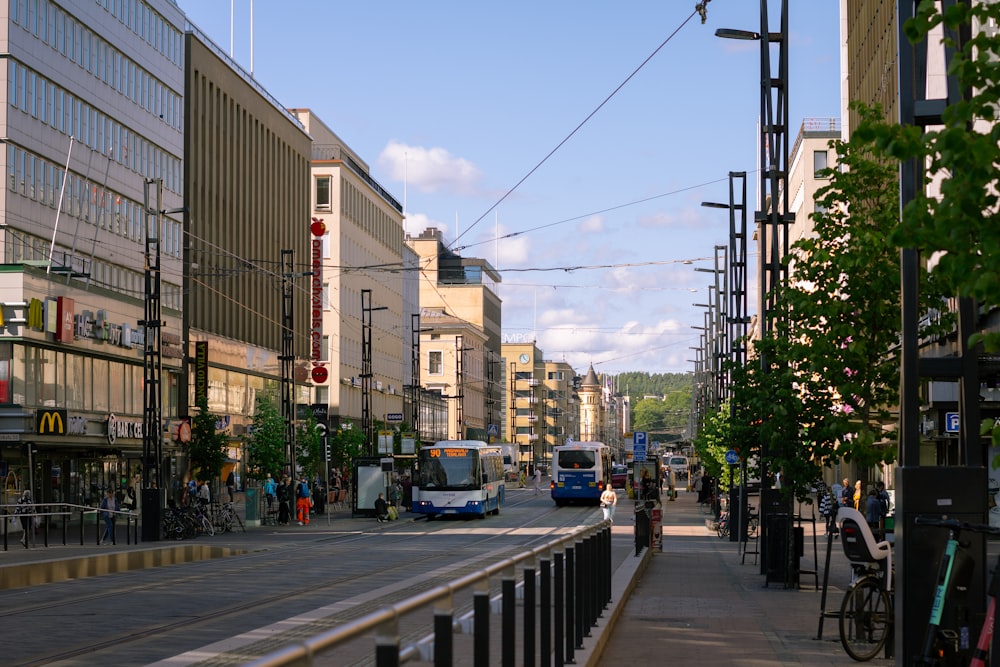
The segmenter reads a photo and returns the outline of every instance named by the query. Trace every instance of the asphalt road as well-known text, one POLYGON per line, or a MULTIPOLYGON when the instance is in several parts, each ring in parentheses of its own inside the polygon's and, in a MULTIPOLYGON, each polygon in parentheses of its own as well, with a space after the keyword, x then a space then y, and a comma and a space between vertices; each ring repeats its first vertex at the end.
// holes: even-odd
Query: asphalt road
MULTIPOLYGON (((0 618, 7 634, 2 660, 4 665, 163 665, 236 665, 270 652, 302 636, 313 635, 500 560, 579 526, 600 522, 600 511, 593 507, 555 508, 549 496, 519 490, 508 493, 508 503, 499 516, 480 520, 399 521, 381 525, 370 519, 316 517, 310 526, 265 527, 237 537, 198 538, 222 544, 242 544, 247 551, 243 555, 91 577, 0 592, 0 618)), ((365 662, 372 654, 370 639, 336 656, 330 664, 365 662)), ((44 558, 56 553, 36 552, 44 558)))

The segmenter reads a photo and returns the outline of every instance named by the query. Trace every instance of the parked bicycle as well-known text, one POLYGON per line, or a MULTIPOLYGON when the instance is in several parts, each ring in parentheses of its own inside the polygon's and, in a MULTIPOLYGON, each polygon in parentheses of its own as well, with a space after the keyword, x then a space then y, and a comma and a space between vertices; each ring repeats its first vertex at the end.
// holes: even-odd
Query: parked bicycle
MULTIPOLYGON (((963 531, 999 535, 1000 529, 986 524, 978 524, 936 517, 916 516, 915 525, 948 528, 948 534, 944 552, 940 566, 930 615, 921 654, 916 664, 925 665, 946 665, 957 664, 962 660, 959 643, 960 633, 955 630, 941 627, 943 613, 949 591, 968 587, 973 575, 974 561, 968 551, 969 543, 961 541, 960 536, 963 531)), ((999 582, 995 568, 988 589, 989 601, 987 611, 975 648, 971 654, 970 667, 984 667, 988 664, 997 600, 999 582)), ((1000 555, 996 566, 1000 568, 1000 555)))
POLYGON ((843 507, 838 512, 841 542, 854 572, 853 581, 845 595, 840 609, 839 622, 840 639, 845 652, 855 661, 867 661, 876 656, 885 646, 891 634, 894 620, 893 613, 891 544, 886 541, 877 542, 863 515, 853 508, 843 507))
MULTIPOLYGON (((747 516, 746 531, 747 538, 751 539, 755 537, 759 528, 759 515, 754 512, 751 506, 746 507, 747 516)), ((730 512, 727 510, 722 513, 717 524, 717 533, 720 539, 730 536, 730 512)))
POLYGON ((218 532, 227 532, 234 531, 237 525, 242 532, 246 532, 245 527, 236 511, 232 502, 226 502, 221 505, 216 515, 215 525, 218 532))
POLYGON ((162 529, 166 539, 189 539, 203 533, 214 536, 215 530, 211 522, 197 502, 185 507, 177 507, 174 503, 166 509, 162 521, 162 529))

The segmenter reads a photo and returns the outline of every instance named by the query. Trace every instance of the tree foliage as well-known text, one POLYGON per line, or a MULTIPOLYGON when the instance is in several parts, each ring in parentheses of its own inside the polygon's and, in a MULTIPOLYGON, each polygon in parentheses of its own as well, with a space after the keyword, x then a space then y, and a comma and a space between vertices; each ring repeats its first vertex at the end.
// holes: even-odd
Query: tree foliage
POLYGON ((324 472, 325 454, 323 447, 321 430, 315 419, 310 415, 307 421, 298 425, 296 432, 296 463, 299 469, 299 473, 311 479, 324 472))
POLYGON ((187 447, 192 477, 204 480, 212 480, 218 478, 221 474, 223 465, 225 461, 228 442, 227 436, 217 430, 216 425, 218 420, 217 416, 209 412, 206 399, 202 398, 198 405, 198 414, 193 417, 191 440, 187 447))
POLYGON ((251 429, 244 439, 247 455, 247 474, 250 479, 263 480, 269 472, 279 480, 285 468, 285 421, 273 396, 257 395, 251 429))
MULTIPOLYGON (((754 346, 756 357, 734 379, 733 398, 740 413, 740 442, 767 463, 770 473, 781 473, 785 491, 804 499, 824 466, 848 460, 865 467, 895 459, 893 407, 898 404, 899 362, 894 352, 901 334, 898 247, 890 241, 898 226, 898 182, 895 164, 881 156, 873 140, 873 127, 885 127, 880 110, 856 106, 862 121, 849 141, 833 141, 838 167, 823 172, 828 183, 817 192, 812 233, 795 242, 787 258, 790 280, 776 287, 773 296, 779 316, 771 328, 754 346)), ((920 291, 922 312, 930 312, 941 305, 940 289, 925 275, 920 291)), ((925 318, 924 335, 943 324, 939 319, 925 318)))
MULTIPOLYGON (((930 0, 921 0, 913 18, 904 25, 906 36, 914 43, 927 39, 934 27, 943 26, 945 48, 955 49, 948 65, 948 75, 954 77, 962 98, 944 108, 941 125, 928 130, 915 126, 893 126, 872 128, 872 138, 888 156, 926 166, 923 180, 903 210, 903 222, 892 239, 901 247, 914 248, 935 261, 932 271, 947 294, 972 298, 988 310, 1000 306, 1000 201, 997 175, 1000 162, 1000 125, 997 121, 1000 98, 1000 34, 981 26, 995 26, 1000 20, 1000 3, 957 3, 943 12, 930 0), (969 25, 977 32, 967 35, 969 25), (939 192, 927 189, 933 183, 939 192)), ((1000 331, 986 331, 971 335, 969 345, 982 343, 987 352, 1000 351, 1000 331)), ((992 428, 994 444, 1000 445, 1000 428, 985 422, 982 430, 988 433, 992 428)))

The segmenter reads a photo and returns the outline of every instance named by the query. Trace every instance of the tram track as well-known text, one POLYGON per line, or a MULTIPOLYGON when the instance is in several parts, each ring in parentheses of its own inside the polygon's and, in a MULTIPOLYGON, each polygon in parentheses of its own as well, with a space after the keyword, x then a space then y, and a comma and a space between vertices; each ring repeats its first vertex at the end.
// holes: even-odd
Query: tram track
MULTIPOLYGON (((259 587, 246 597, 194 609, 163 622, 105 630, 99 636, 84 634, 89 639, 28 655, 7 665, 82 665, 74 659, 110 652, 120 654, 124 648, 165 642, 185 649, 187 632, 197 628, 202 635, 206 626, 219 629, 215 633, 227 637, 226 627, 258 628, 266 620, 275 622, 297 615, 287 601, 300 598, 318 608, 317 601, 334 602, 334 612, 283 630, 279 636, 245 647, 252 655, 267 652, 300 638, 326 630, 482 567, 484 562, 494 562, 528 550, 562 530, 574 528, 592 518, 592 508, 548 508, 508 527, 497 526, 495 520, 440 520, 415 527, 412 520, 363 532, 332 535, 226 558, 223 575, 217 567, 193 563, 156 569, 156 581, 148 581, 151 571, 136 571, 100 577, 104 590, 34 602, 27 597, 0 595, 0 619, 23 622, 24 618, 71 616, 81 609, 121 608, 137 598, 156 600, 179 590, 210 591, 218 587, 220 577, 235 581, 260 579, 262 572, 310 571, 308 580, 295 586, 259 587), (406 554, 406 572, 423 573, 403 585, 404 577, 394 576, 395 588, 383 569, 340 566, 317 573, 316 560, 335 561, 377 548, 383 555, 406 554), (443 549, 432 541, 445 534, 461 543, 461 548, 443 549), (385 593, 351 603, 353 590, 381 590, 385 593), (289 608, 267 619, 261 619, 260 609, 289 608), (495 547, 506 538, 512 544, 495 547), (532 535, 532 528, 543 531, 532 535)), ((515 510, 534 499, 506 503, 505 509, 515 510)), ((240 664, 213 661, 208 664, 240 664)))

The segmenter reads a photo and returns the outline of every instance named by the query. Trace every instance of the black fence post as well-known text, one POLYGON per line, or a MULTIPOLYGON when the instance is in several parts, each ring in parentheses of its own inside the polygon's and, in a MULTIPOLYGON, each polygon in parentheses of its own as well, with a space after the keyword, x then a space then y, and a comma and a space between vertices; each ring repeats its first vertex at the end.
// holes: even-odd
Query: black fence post
POLYGON ((564 650, 565 624, 564 620, 565 604, 565 578, 564 553, 558 550, 554 555, 554 598, 553 602, 554 612, 554 634, 553 641, 555 652, 554 659, 555 667, 563 667, 565 658, 564 650))
POLYGON ((551 577, 551 560, 547 556, 540 559, 539 563, 540 575, 539 635, 540 639, 539 664, 543 667, 550 667, 552 648, 551 643, 551 606, 552 602, 551 577))
POLYGON ((523 571, 524 580, 523 587, 524 594, 523 607, 523 663, 525 667, 534 667, 535 661, 535 615, 536 593, 536 581, 534 568, 525 567, 523 571))
POLYGON ((477 590, 474 594, 473 606, 474 610, 474 667, 489 667, 490 655, 489 647, 490 643, 490 596, 488 587, 484 590, 477 590))
POLYGON ((584 602, 584 589, 586 582, 584 577, 585 559, 585 551, 583 541, 575 541, 576 547, 576 562, 574 570, 575 590, 576 591, 574 603, 575 625, 575 645, 576 649, 583 649, 584 627, 586 623, 584 602))
POLYGON ((502 603, 502 667, 515 667, 516 609, 516 580, 513 565, 504 571, 501 587, 502 603))
POLYGON ((565 579, 565 661, 573 664, 574 660, 576 641, 576 633, 575 610, 576 605, 575 592, 576 575, 575 570, 575 542, 573 546, 567 546, 565 550, 566 570, 565 579))
POLYGON ((453 643, 453 613, 450 595, 447 601, 447 606, 440 606, 435 608, 434 619, 434 661, 435 667, 451 667, 453 663, 454 648, 453 643))

